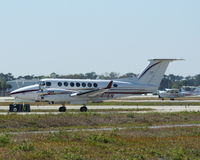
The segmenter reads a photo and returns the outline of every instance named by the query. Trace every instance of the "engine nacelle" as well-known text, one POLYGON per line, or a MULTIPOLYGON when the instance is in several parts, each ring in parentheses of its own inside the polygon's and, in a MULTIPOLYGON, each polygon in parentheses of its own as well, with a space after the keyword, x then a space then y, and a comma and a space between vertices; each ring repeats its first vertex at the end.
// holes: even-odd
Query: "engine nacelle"
POLYGON ((69 100, 70 95, 76 93, 76 91, 62 89, 52 88, 47 88, 49 89, 44 89, 46 90, 41 91, 40 96, 41 101, 46 101, 53 102, 57 103, 55 102, 65 102, 68 98, 69 100))

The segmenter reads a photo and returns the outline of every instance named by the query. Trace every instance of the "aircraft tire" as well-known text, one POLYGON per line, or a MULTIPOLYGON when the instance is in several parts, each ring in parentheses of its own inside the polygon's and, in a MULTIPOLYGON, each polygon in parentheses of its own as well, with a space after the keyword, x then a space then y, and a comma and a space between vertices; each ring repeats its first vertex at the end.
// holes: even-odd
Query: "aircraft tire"
POLYGON ((62 106, 59 108, 59 112, 66 112, 66 107, 62 106))
POLYGON ((84 106, 80 108, 80 111, 83 112, 87 112, 87 108, 88 107, 84 106))
POLYGON ((15 105, 11 104, 9 106, 9 112, 13 112, 13 108, 14 106, 15 105))
POLYGON ((30 108, 30 104, 24 104, 26 105, 18 104, 10 104, 9 107, 9 112, 30 112, 31 111, 30 108))
POLYGON ((22 111, 27 112, 31 112, 30 105, 31 104, 25 104, 23 109, 25 109, 22 111))
POLYGON ((9 112, 21 112, 22 110, 22 105, 18 104, 10 104, 9 108, 9 112))
POLYGON ((18 108, 19 107, 15 106, 12 108, 12 112, 18 112, 18 108))

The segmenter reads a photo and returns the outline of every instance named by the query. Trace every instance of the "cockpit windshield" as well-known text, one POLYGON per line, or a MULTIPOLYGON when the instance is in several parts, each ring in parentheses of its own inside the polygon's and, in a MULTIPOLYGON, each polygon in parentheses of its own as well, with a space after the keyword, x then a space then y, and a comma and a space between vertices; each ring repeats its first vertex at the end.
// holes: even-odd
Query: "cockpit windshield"
POLYGON ((51 82, 47 81, 40 81, 39 86, 43 87, 42 86, 50 87, 51 86, 51 82))
POLYGON ((41 86, 45 86, 45 82, 44 81, 40 81, 39 85, 41 86))

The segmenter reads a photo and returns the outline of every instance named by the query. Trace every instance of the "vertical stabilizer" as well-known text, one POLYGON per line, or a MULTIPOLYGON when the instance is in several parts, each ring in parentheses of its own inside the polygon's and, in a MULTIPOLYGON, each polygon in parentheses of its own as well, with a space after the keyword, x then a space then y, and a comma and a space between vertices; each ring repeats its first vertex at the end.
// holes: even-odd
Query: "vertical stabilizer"
POLYGON ((150 62, 150 63, 141 74, 137 77, 139 82, 140 83, 144 84, 153 85, 157 87, 159 87, 160 84, 162 79, 163 78, 167 68, 170 62, 177 60, 179 59, 153 59, 149 60, 150 62))

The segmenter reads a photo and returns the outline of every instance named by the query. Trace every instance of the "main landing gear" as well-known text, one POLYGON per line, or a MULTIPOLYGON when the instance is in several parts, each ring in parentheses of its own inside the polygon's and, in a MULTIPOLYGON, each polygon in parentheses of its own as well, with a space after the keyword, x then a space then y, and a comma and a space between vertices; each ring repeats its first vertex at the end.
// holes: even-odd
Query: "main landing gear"
MULTIPOLYGON (((87 109, 86 105, 84 105, 80 108, 80 112, 87 112, 88 109, 87 109)), ((66 112, 66 108, 65 105, 63 105, 59 108, 59 112, 66 112)))
POLYGON ((80 109, 81 112, 87 112, 87 108, 86 105, 83 105, 80 109))
POLYGON ((59 108, 59 112, 66 112, 66 108, 65 105, 63 105, 59 108))

